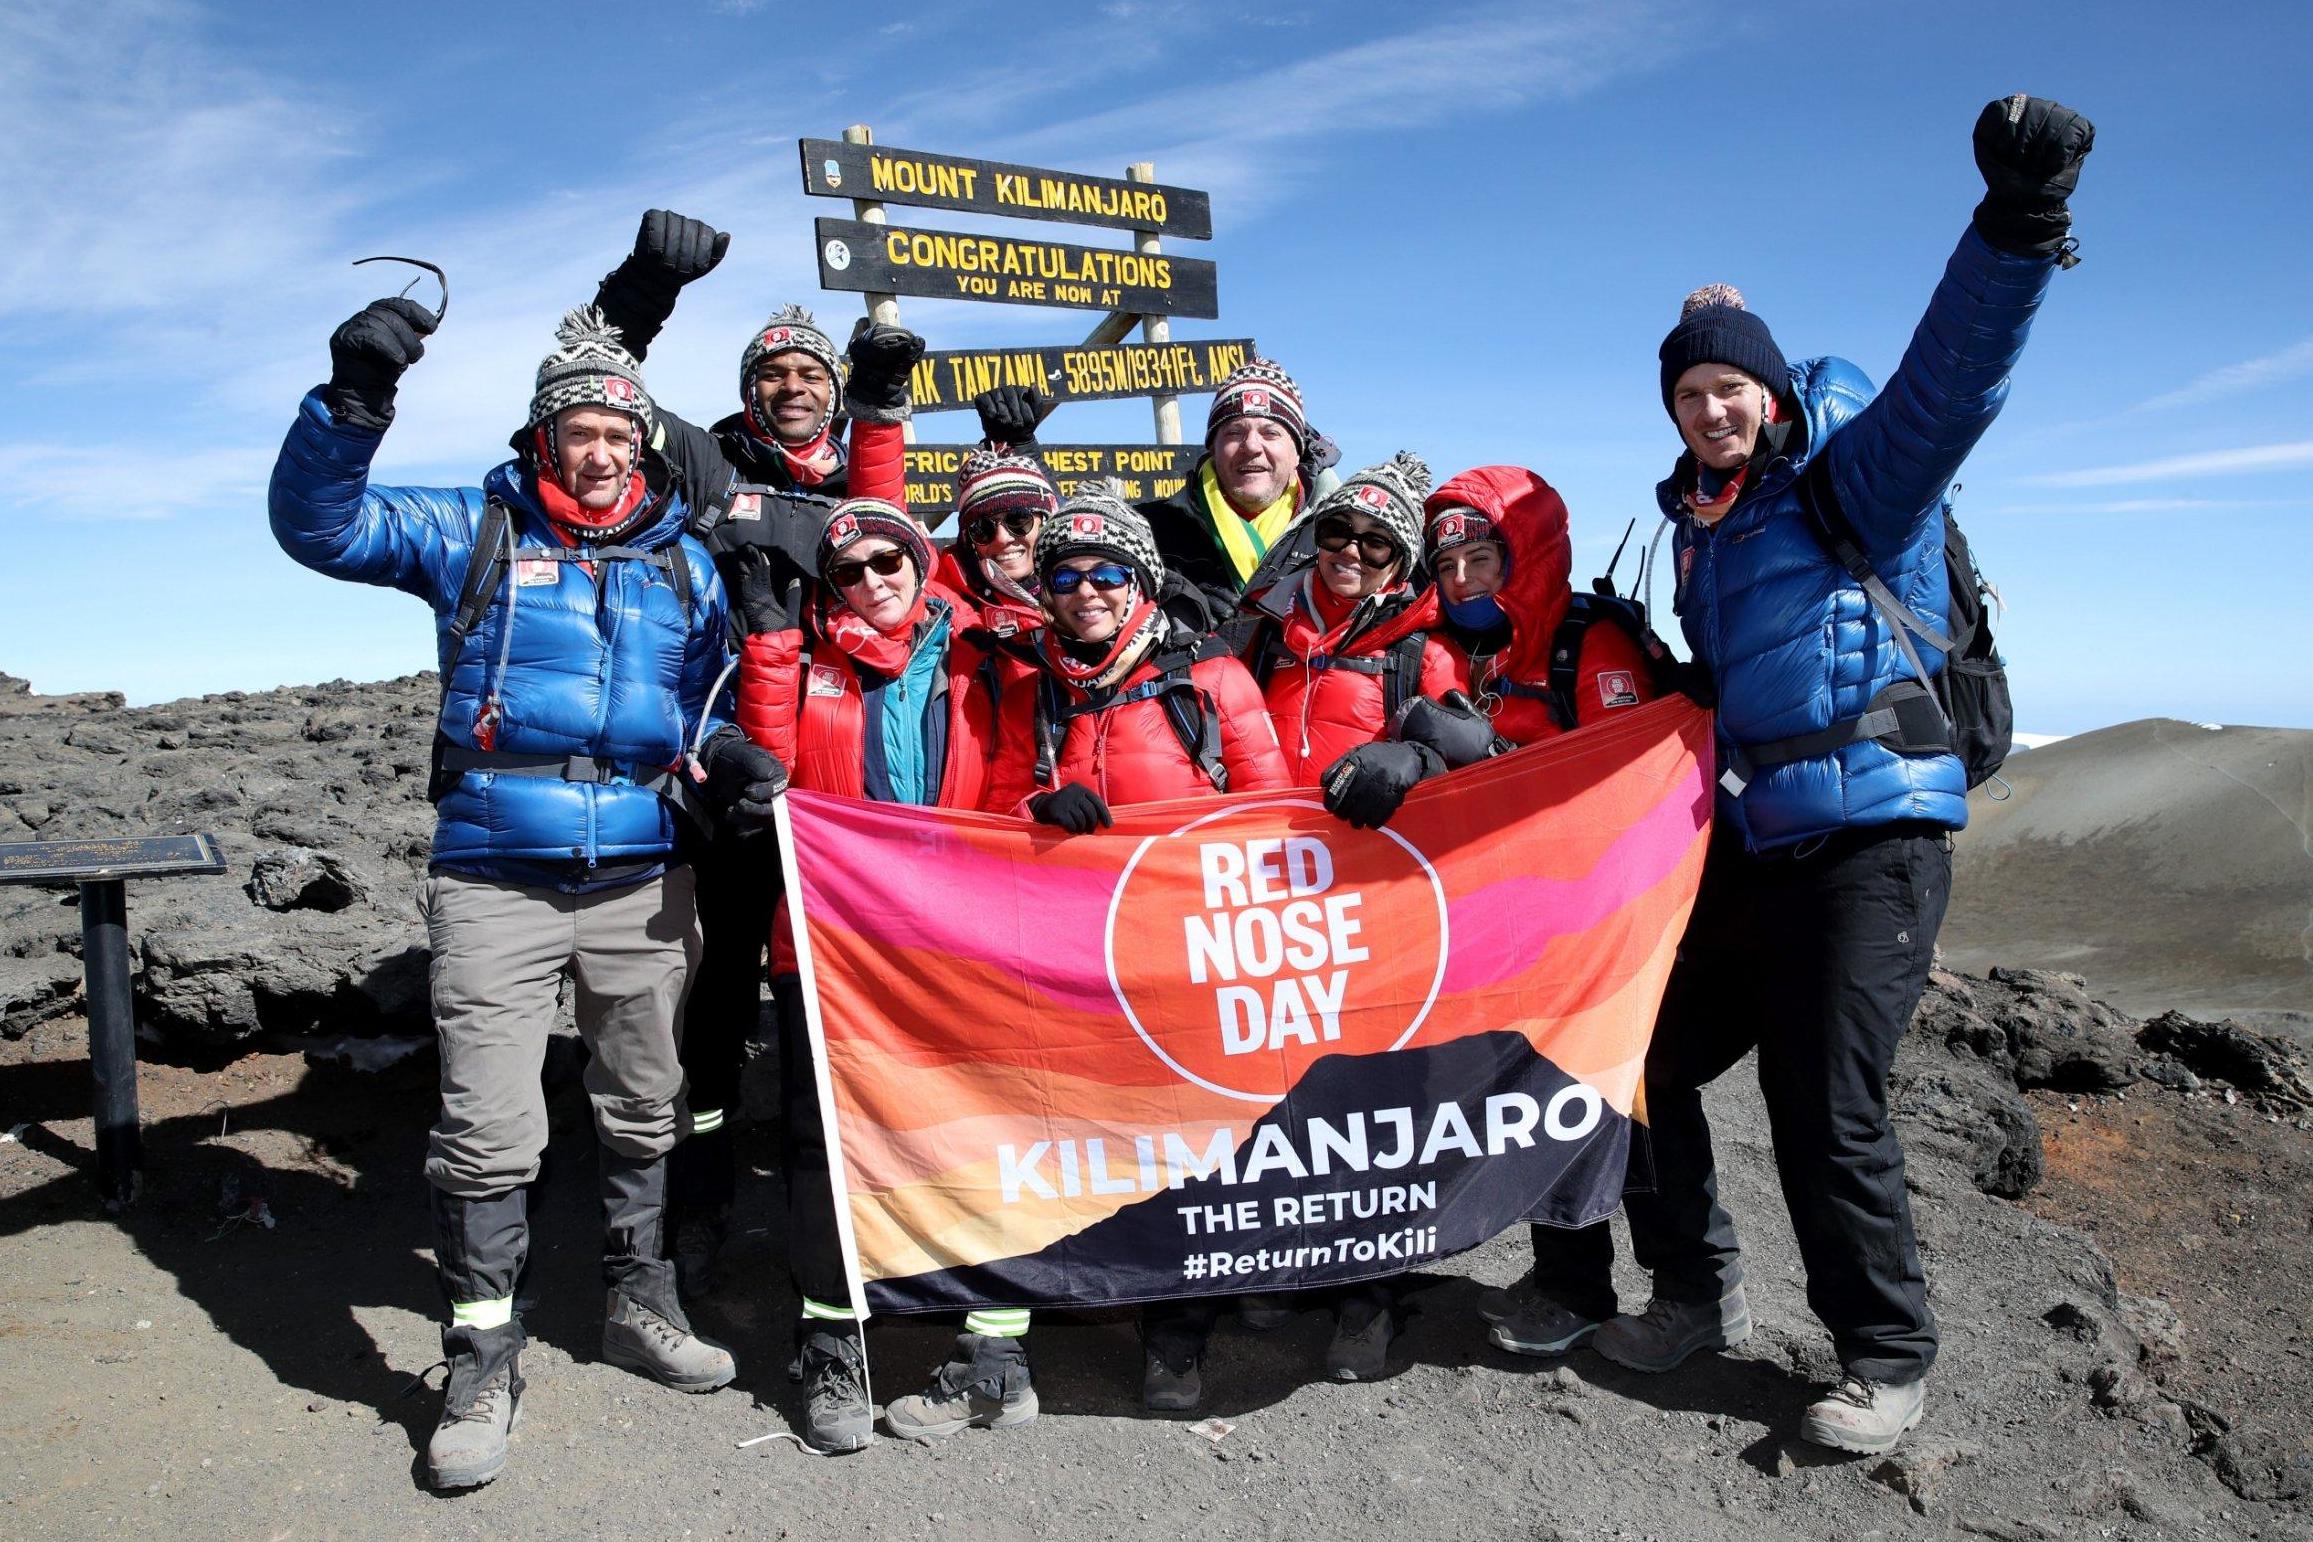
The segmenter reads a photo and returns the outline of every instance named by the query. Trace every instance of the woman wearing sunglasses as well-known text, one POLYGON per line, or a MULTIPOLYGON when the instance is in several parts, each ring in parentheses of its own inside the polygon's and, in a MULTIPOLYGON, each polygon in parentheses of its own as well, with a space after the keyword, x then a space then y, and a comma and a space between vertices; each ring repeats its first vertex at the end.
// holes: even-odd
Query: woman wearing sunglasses
MULTIPOLYGON (((737 717, 747 734, 791 768, 792 785, 861 799, 975 810, 986 800, 997 686, 989 657, 973 642, 980 620, 969 600, 931 578, 934 556, 920 525, 893 502, 857 497, 833 508, 815 552, 819 582, 802 596, 799 616, 790 616, 770 562, 756 561, 742 573, 738 600, 746 626, 737 717)), ((868 1442, 873 1416, 864 1381, 864 1354, 843 1271, 800 986, 794 975, 789 924, 783 901, 774 926, 773 971, 782 1047, 783 1161, 788 1187, 788 1255, 802 1309, 800 1359, 809 1387, 803 1440, 822 1454, 858 1450, 868 1442)), ((1024 1352, 1006 1323, 968 1321, 957 1358, 995 1363, 1002 1390, 976 1422, 1016 1424, 1035 1417, 1024 1352)), ((893 1400, 886 1413, 895 1433, 922 1436, 964 1427, 956 1409, 967 1397, 949 1366, 923 1395, 893 1400)))
POLYGON ((1311 515, 1315 558, 1246 600, 1246 610, 1260 620, 1245 656, 1263 690, 1296 785, 1323 787, 1327 809, 1359 826, 1383 823, 1415 781, 1439 768, 1426 746, 1386 742, 1397 717, 1418 697, 1439 697, 1463 684, 1454 656, 1438 636, 1436 595, 1419 585, 1423 499, 1432 485, 1427 465, 1409 452, 1399 452, 1390 462, 1360 471, 1319 502, 1311 515))
POLYGON ((1001 448, 971 450, 964 458, 957 496, 958 534, 940 556, 938 581, 975 602, 980 614, 981 642, 996 658, 1005 686, 1037 674, 1035 642, 1045 623, 1035 559, 1035 543, 1045 521, 1059 506, 1059 493, 1037 460, 1001 448))

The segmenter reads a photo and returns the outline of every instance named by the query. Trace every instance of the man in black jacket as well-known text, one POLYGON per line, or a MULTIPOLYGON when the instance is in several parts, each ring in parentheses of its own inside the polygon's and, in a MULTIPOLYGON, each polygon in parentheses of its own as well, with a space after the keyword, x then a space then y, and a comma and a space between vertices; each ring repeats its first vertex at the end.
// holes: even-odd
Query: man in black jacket
MULTIPOLYGON (((707 544, 730 592, 781 593, 791 616, 816 569, 817 547, 829 508, 856 490, 902 500, 902 424, 910 414, 909 376, 924 347, 914 333, 861 320, 849 343, 847 379, 832 340, 803 308, 789 304, 749 337, 740 357, 740 408, 705 430, 661 408, 652 439, 684 488, 694 531, 707 544), (743 585, 742 568, 765 569, 743 585), (849 414, 849 447, 838 431, 849 414)), ((727 1113, 737 1104, 745 1043, 759 1021, 765 952, 781 890, 778 854, 768 831, 725 828, 693 860, 705 948, 691 986, 682 1051, 692 1118, 688 1137, 675 1149, 673 1195, 676 1264, 686 1294, 709 1290, 735 1192, 736 1153, 727 1113)), ((595 302, 639 359, 669 318, 682 288, 713 270, 731 239, 705 223, 663 209, 645 214, 633 250, 602 282, 595 302)), ((869 1421, 855 1325, 848 1334, 813 1332, 804 1358, 814 1386, 806 1438, 823 1453, 863 1446, 869 1421), (835 1351, 814 1356, 810 1343, 835 1351)), ((779 1046, 789 1064, 808 1064, 809 1045, 798 1041, 779 1046)))

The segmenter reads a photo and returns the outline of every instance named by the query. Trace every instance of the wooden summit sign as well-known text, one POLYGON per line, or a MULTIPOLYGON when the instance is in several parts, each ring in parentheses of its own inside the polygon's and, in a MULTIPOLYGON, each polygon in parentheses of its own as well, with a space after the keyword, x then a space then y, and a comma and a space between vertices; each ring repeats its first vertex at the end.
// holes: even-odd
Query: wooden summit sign
POLYGON ((928 352, 915 368, 912 384, 914 409, 918 414, 969 408, 975 395, 1002 386, 1034 387, 1059 402, 1211 392, 1227 374, 1256 355, 1252 339, 1199 340, 1185 342, 938 351, 928 352))
MULTIPOLYGON (((1066 445, 1039 443, 1026 448, 1049 473, 1065 496, 1084 481, 1111 476, 1124 485, 1126 500, 1137 502, 1170 496, 1184 485, 1204 452, 1201 445, 1146 444, 1066 445)), ((976 446, 964 444, 909 445, 905 452, 907 505, 934 527, 953 509, 963 456, 976 446)))
POLYGON ((819 218, 815 223, 820 285, 829 290, 1079 308, 1157 316, 1218 317, 1217 269, 1213 261, 996 235, 912 229, 877 223, 819 218))
POLYGON ((1135 230, 1193 239, 1211 239, 1209 195, 1196 190, 860 143, 808 138, 799 141, 806 194, 1135 230))

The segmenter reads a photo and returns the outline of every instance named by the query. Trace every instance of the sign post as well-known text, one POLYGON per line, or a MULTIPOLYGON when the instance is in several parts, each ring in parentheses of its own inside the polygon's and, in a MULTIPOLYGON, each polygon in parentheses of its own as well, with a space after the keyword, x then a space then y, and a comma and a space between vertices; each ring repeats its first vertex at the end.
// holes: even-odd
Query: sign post
MULTIPOLYGON (((897 326, 901 323, 897 296, 889 293, 869 293, 864 296, 869 318, 879 324, 897 326)), ((887 216, 882 202, 870 199, 855 198, 853 202, 854 216, 860 223, 887 224, 887 216)), ((872 128, 863 124, 854 124, 843 131, 844 144, 865 147, 873 144, 872 128)), ((903 442, 912 443, 916 437, 912 419, 902 423, 903 442)))
MULTIPOLYGON (((1181 443, 1180 415, 1177 395, 1160 394, 1151 398, 1157 442, 1164 444, 1181 443)), ((1155 314, 1143 315, 1141 326, 1143 340, 1152 345, 1169 344, 1171 335, 1169 318, 1155 314)), ((1156 229, 1144 229, 1137 233, 1137 247, 1143 254, 1153 255, 1161 251, 1161 237, 1156 229)), ((1139 162, 1127 167, 1127 179, 1140 183, 1154 183, 1153 162, 1139 162)))
POLYGON ((126 925, 125 882, 128 878, 220 874, 226 867, 211 835, 204 834, 79 841, 0 842, 0 884, 73 882, 79 886, 94 1121, 100 1191, 108 1210, 116 1212, 132 1203, 136 1195, 141 1158, 135 1052, 135 1031, 126 925))

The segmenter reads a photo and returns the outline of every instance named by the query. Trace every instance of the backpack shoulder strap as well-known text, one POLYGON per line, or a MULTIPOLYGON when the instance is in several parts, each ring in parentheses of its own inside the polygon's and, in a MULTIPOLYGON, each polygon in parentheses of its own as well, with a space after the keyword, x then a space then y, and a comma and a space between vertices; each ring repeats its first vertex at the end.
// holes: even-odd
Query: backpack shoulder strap
POLYGON ((1419 684, 1428 635, 1426 631, 1417 630, 1394 642, 1387 651, 1383 677, 1385 722, 1395 723, 1403 706, 1419 693, 1419 684))
POLYGON ((494 497, 488 500, 472 547, 450 629, 450 650, 453 655, 489 608, 502 568, 512 555, 511 514, 504 502, 494 497))
POLYGON ((1574 730, 1578 723, 1575 689, 1586 634, 1599 615, 1598 608, 1589 603, 1590 596, 1575 592, 1553 635, 1548 661, 1546 702, 1554 722, 1562 732, 1574 730))
POLYGON ((1882 614, 1917 679, 1926 684, 1930 677, 1910 637, 1914 634, 1947 655, 1954 651, 1954 644, 1898 599, 1872 567, 1850 522, 1840 509, 1829 479, 1829 454, 1817 454, 1802 471, 1795 486, 1815 538, 1862 588, 1870 604, 1882 614))

